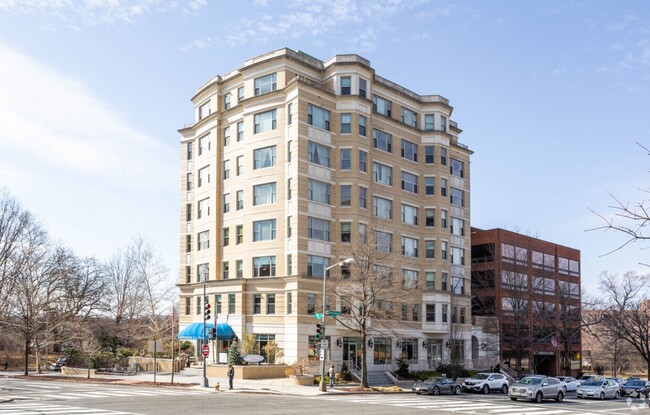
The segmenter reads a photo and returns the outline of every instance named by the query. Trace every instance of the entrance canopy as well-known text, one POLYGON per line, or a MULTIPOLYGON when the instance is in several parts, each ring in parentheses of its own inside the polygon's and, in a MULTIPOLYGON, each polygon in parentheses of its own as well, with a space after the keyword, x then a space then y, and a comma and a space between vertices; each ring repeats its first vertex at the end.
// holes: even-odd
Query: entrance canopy
MULTIPOLYGON (((189 325, 178 334, 178 339, 185 340, 202 340, 204 337, 203 329, 204 325, 202 322, 196 322, 189 325)), ((217 323, 217 340, 232 340, 236 338, 234 331, 230 325, 226 323, 217 323)), ((206 331, 205 336, 207 340, 208 334, 208 329, 212 329, 216 326, 211 322, 205 324, 206 331)))

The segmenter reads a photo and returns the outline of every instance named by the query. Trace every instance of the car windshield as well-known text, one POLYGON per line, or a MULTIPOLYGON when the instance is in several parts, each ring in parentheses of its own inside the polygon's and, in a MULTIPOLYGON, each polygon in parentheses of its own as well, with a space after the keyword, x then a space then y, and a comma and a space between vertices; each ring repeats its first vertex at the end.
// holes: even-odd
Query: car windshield
POLYGON ((443 378, 436 377, 432 377, 430 378, 429 378, 424 382, 429 383, 438 383, 443 378))
POLYGON ((586 386, 601 386, 603 383, 603 381, 597 380, 589 380, 583 384, 586 386))
POLYGON ((487 374, 477 374, 472 377, 475 379, 479 379, 481 380, 489 378, 489 375, 487 374))
POLYGON ((525 378, 520 379, 518 383, 525 384, 529 384, 536 385, 541 383, 542 378, 525 377, 525 378))
POLYGON ((627 386, 645 386, 645 381, 639 380, 631 380, 626 383, 627 386))

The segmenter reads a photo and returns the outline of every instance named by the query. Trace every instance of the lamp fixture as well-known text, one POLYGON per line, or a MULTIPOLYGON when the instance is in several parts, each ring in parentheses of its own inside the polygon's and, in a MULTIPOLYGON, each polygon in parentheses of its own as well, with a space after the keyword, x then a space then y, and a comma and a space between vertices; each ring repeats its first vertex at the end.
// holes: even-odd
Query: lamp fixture
POLYGON ((450 348, 450 344, 449 341, 446 341, 446 347, 449 348, 450 348))
POLYGON ((397 339, 397 343, 396 344, 397 348, 400 348, 401 350, 402 346, 402 339, 397 339))
POLYGON ((487 346, 487 343, 485 342, 483 342, 481 346, 482 350, 485 350, 487 346))
POLYGON ((336 342, 336 345, 340 348, 342 348, 342 344, 343 344, 342 338, 338 338, 336 342))
POLYGON ((429 339, 425 339, 422 344, 423 348, 427 348, 428 347, 430 343, 429 344, 429 339))
POLYGON ((374 339, 370 338, 367 343, 369 348, 373 348, 374 342, 373 344, 373 340, 374 339))

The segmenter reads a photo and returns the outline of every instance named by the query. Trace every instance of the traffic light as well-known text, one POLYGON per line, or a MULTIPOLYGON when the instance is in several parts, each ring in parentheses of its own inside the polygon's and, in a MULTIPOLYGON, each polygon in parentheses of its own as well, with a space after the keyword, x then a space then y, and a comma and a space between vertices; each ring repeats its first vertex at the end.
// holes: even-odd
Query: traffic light
POLYGON ((316 339, 320 339, 319 340, 324 337, 324 327, 323 323, 320 323, 320 322, 316 324, 316 339))
POLYGON ((204 320, 210 320, 211 316, 211 305, 208 303, 206 303, 204 307, 204 320))
POLYGON ((209 340, 216 340, 217 336, 217 329, 215 328, 210 328, 209 331, 209 340))

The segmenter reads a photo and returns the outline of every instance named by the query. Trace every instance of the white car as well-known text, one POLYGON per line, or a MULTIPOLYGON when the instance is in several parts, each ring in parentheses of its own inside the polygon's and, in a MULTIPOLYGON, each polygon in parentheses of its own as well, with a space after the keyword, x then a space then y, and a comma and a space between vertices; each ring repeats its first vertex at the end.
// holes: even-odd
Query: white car
POLYGON ((577 388, 580 384, 580 382, 576 379, 572 377, 566 376, 557 376, 557 379, 559 379, 563 386, 565 392, 573 392, 577 390, 577 388))
POLYGON ((462 386, 465 391, 481 392, 488 395, 491 391, 499 391, 504 394, 508 393, 509 383, 505 375, 498 373, 479 373, 469 378, 465 379, 462 386))

